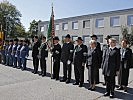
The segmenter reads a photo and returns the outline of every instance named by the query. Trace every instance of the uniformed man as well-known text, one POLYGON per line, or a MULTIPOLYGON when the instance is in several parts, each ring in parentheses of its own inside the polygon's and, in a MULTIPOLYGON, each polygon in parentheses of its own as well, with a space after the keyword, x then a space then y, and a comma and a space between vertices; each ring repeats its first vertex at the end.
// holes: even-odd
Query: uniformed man
POLYGON ((9 45, 9 41, 7 40, 5 40, 4 43, 3 50, 4 48, 3 53, 3 58, 2 56, 3 60, 2 64, 6 65, 4 64, 6 64, 6 60, 7 50, 9 45))
POLYGON ((99 42, 96 40, 98 39, 97 35, 93 35, 92 34, 91 39, 96 41, 97 43, 97 44, 96 48, 101 50, 101 46, 99 42))
POLYGON ((87 46, 83 44, 83 41, 81 37, 78 37, 76 41, 77 41, 77 44, 74 50, 74 69, 76 82, 72 85, 79 85, 79 87, 83 87, 82 86, 84 82, 84 67, 86 62, 87 54, 87 46))
POLYGON ((20 69, 22 66, 21 65, 23 64, 21 64, 20 51, 21 47, 22 49, 23 44, 23 40, 19 40, 18 43, 17 49, 16 52, 15 57, 17 57, 18 67, 16 68, 20 69))
POLYGON ((20 55, 22 67, 21 68, 22 72, 24 70, 26 70, 26 65, 27 59, 29 55, 29 48, 27 44, 27 41, 25 39, 23 42, 23 45, 21 49, 20 50, 20 55))
POLYGON ((46 62, 48 55, 48 50, 46 41, 46 37, 44 35, 42 38, 42 42, 40 47, 39 48, 39 52, 38 59, 40 59, 40 61, 41 73, 38 75, 42 75, 42 77, 46 76, 46 62))
POLYGON ((103 55, 102 66, 103 71, 102 72, 104 76, 106 79, 106 94, 105 92, 104 96, 110 96, 110 98, 113 98, 114 96, 115 80, 115 76, 119 74, 118 73, 120 65, 120 51, 117 47, 116 49, 116 39, 114 38, 110 38, 109 41, 109 45, 110 47, 104 51, 103 55))
POLYGON ((5 47, 5 64, 7 67, 8 63, 7 65, 8 61, 8 52, 9 44, 9 40, 7 40, 7 43, 5 47))
POLYGON ((54 42, 54 46, 52 50, 53 64, 53 75, 52 79, 60 80, 59 79, 60 64, 61 52, 61 45, 59 43, 59 38, 58 37, 54 37, 53 42, 54 42))
POLYGON ((40 44, 38 40, 38 36, 36 36, 35 35, 34 40, 32 51, 33 62, 34 70, 33 69, 32 73, 37 74, 38 73, 39 59, 38 60, 39 50, 40 44))
POLYGON ((127 92, 128 81, 129 77, 130 69, 133 62, 132 61, 132 50, 131 49, 127 47, 127 40, 125 39, 124 38, 121 42, 120 55, 121 53, 121 60, 119 73, 118 80, 119 87, 118 90, 124 90, 124 92, 127 92))
POLYGON ((73 54, 74 46, 71 42, 71 38, 69 34, 67 34, 65 38, 65 42, 62 47, 61 60, 63 63, 63 79, 61 79, 61 82, 66 82, 67 84, 70 83, 71 77, 71 66, 73 58, 73 54))
MULTIPOLYGON (((100 52, 99 52, 102 58, 101 44, 96 40, 98 39, 97 34, 96 36, 95 34, 91 36, 91 40, 95 40, 97 45, 96 44, 96 49, 99 49, 100 52)), ((99 69, 98 72, 96 79, 96 84, 99 84, 99 69)), ((101 57, 101 61, 102 63, 102 59, 101 57)), ((100 65, 99 68, 101 67, 100 65)))
POLYGON ((13 67, 16 68, 17 66, 17 57, 15 56, 17 49, 18 43, 18 39, 14 39, 12 50, 12 55, 11 53, 13 60, 13 67))
POLYGON ((106 42, 107 43, 103 45, 102 50, 103 52, 104 50, 109 48, 109 39, 112 38, 110 35, 107 35, 106 39, 105 37, 106 42))
MULTIPOLYGON (((109 48, 109 39, 112 38, 110 35, 106 35, 108 36, 105 38, 107 43, 103 45, 102 50, 102 55, 104 51, 109 48)), ((106 85, 105 76, 104 79, 103 85, 106 85)))
POLYGON ((7 60, 6 65, 13 66, 13 59, 11 53, 12 53, 13 41, 14 40, 10 40, 8 50, 7 54, 7 58, 6 62, 7 60))

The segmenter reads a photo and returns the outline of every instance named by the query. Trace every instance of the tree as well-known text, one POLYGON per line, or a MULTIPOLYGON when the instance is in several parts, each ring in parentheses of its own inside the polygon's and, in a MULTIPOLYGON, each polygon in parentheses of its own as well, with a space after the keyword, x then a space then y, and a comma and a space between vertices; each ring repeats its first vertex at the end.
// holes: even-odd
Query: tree
POLYGON ((17 25, 16 26, 16 32, 15 37, 23 37, 27 36, 27 32, 26 34, 24 26, 21 24, 17 25))
POLYGON ((38 23, 42 21, 40 19, 39 21, 33 20, 30 24, 29 31, 28 32, 31 37, 37 35, 38 33, 38 23))
POLYGON ((131 26, 131 32, 129 34, 129 28, 125 26, 122 26, 121 30, 122 30, 123 39, 126 39, 127 41, 127 45, 128 43, 129 47, 133 46, 133 26, 131 26))
POLYGON ((5 36, 14 37, 17 31, 16 30, 19 25, 21 25, 20 18, 22 16, 19 10, 18 11, 15 5, 13 5, 7 1, 2 1, 4 2, 0 2, 0 25, 1 23, 3 28, 2 29, 5 35, 5 36))

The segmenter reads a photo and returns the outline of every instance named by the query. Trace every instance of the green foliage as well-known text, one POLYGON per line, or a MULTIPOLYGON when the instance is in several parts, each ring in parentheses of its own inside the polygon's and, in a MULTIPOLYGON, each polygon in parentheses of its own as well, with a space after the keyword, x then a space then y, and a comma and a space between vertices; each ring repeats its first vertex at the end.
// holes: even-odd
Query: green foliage
POLYGON ((121 26, 123 27, 121 28, 123 37, 124 38, 126 39, 129 46, 129 47, 133 46, 133 26, 131 26, 131 32, 129 34, 129 28, 125 26, 121 26))
POLYGON ((18 30, 18 26, 21 26, 20 17, 22 16, 20 12, 16 7, 17 6, 13 5, 7 1, 2 1, 4 2, 0 2, 0 24, 2 24, 3 30, 3 31, 6 35, 7 36, 12 37, 16 36, 16 35, 18 31, 17 28, 18 30))
POLYGON ((29 31, 28 30, 29 35, 28 33, 29 37, 30 37, 34 36, 38 34, 38 23, 42 21, 38 20, 40 21, 33 20, 30 24, 29 31))

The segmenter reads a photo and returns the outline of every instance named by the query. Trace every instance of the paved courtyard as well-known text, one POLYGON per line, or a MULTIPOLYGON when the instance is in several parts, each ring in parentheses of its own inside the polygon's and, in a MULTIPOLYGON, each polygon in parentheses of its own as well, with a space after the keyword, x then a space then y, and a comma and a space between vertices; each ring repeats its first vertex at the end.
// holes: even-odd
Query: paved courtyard
MULTIPOLYGON (((47 66, 47 77, 40 77, 42 76, 32 74, 31 72, 33 68, 31 56, 31 54, 27 63, 28 70, 26 71, 21 71, 20 69, 16 69, 11 67, 0 65, 0 100, 107 100, 111 98, 107 97, 103 97, 103 93, 105 92, 105 87, 101 84, 97 85, 96 90, 97 91, 90 91, 86 88, 88 88, 88 82, 86 81, 88 77, 87 76, 87 69, 85 69, 85 83, 84 87, 80 88, 77 86, 73 86, 72 83, 68 84, 62 83, 58 81, 52 80, 50 78, 50 59, 48 59, 47 66)), ((116 94, 114 100, 116 99, 133 100, 133 68, 130 72, 129 87, 127 94, 122 91, 117 91, 116 89, 116 94)), ((103 77, 101 73, 101 68, 100 70, 100 81, 103 82, 103 77)), ((74 75, 74 71, 72 68, 72 81, 73 83, 74 75)), ((62 65, 61 63, 60 75, 62 78, 62 65)))

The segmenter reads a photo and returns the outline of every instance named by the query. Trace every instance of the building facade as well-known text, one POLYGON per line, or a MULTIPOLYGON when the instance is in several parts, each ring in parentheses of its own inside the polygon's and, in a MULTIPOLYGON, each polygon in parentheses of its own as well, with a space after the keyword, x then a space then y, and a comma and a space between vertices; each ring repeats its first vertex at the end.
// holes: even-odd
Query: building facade
MULTIPOLYGON (((58 35, 61 41, 66 35, 66 34, 70 34, 72 38, 73 41, 75 41, 79 35, 80 36, 83 38, 85 44, 89 44, 88 43, 90 39, 90 35, 94 34, 98 36, 98 40, 100 43, 104 43, 106 42, 104 38, 108 35, 110 35, 115 38, 116 38, 118 42, 119 42, 122 37, 121 26, 125 26, 129 28, 129 32, 131 32, 131 27, 133 24, 133 8, 128 9, 120 10, 105 12, 100 13, 85 15, 79 16, 66 18, 58 19, 55 20, 55 34, 57 37, 58 35)), ((45 22, 40 22, 38 26, 39 34, 42 34, 46 36, 47 34, 49 21, 43 21, 45 22)))

